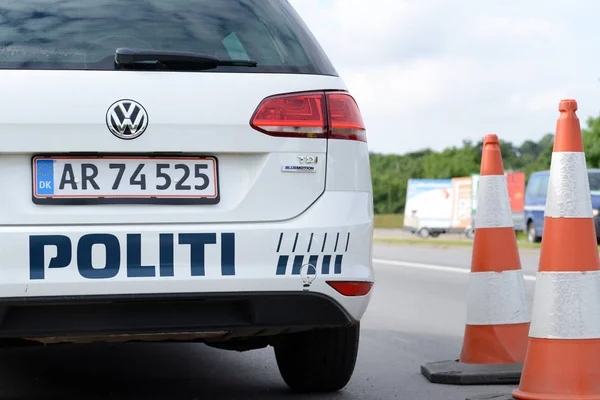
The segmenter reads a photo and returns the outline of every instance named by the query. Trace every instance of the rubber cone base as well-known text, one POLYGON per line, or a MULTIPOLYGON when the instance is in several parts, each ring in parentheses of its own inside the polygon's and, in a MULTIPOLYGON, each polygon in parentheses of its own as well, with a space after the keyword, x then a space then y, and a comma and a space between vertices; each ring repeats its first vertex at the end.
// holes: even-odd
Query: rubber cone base
POLYGON ((432 383, 460 385, 476 385, 499 384, 518 384, 520 381, 523 363, 507 364, 471 364, 461 363, 457 360, 451 360, 447 361, 443 361, 428 363, 421 366, 421 373, 432 383))
POLYGON ((464 400, 517 400, 510 394, 505 394, 495 394, 479 395, 468 397, 464 400))

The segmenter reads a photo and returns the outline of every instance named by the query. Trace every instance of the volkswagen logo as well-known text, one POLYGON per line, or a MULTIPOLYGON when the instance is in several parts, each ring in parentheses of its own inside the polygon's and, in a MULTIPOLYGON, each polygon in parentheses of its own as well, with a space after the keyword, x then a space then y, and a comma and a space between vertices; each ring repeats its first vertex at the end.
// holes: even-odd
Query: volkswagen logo
POLYGON ((138 103, 132 100, 119 100, 111 105, 108 110, 106 116, 106 122, 108 127, 112 134, 121 139, 130 140, 138 137, 142 135, 148 126, 148 116, 146 110, 138 103))

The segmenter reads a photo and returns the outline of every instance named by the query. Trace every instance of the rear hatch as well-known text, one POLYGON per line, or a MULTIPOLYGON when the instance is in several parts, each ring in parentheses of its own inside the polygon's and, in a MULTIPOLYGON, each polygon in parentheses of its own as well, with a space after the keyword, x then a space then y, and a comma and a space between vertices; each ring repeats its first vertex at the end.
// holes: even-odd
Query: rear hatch
MULTIPOLYGON (((176 222, 191 223, 272 221, 290 219, 306 210, 325 190, 327 139, 319 136, 270 135, 252 127, 251 120, 264 98, 285 93, 346 89, 320 48, 286 0, 142 0, 34 0, 25 2, 9 1, 0 6, 0 78, 4 85, 0 99, 0 177, 0 225, 35 224, 154 223, 176 222), (221 60, 241 60, 241 65, 214 66, 150 61, 124 65, 115 64, 115 51, 120 48, 132 49, 137 53, 176 51, 205 55, 221 60)), ((309 96, 285 105, 299 119, 322 112, 321 104, 309 96)), ((271 118, 269 108, 260 115, 271 118)))

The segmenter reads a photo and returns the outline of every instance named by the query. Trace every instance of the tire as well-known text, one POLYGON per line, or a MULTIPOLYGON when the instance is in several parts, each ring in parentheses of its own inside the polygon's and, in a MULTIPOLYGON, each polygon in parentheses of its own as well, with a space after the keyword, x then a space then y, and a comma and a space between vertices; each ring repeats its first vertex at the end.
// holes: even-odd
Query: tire
POLYGON ((274 346, 277 364, 281 375, 286 384, 295 392, 319 392, 323 393, 338 391, 346 386, 353 374, 358 353, 360 325, 359 323, 350 327, 327 329, 322 329, 282 336, 274 346))
POLYGON ((440 236, 440 232, 432 232, 431 235, 431 237, 436 238, 439 236, 440 236))
POLYGON ((430 236, 430 232, 427 228, 423 228, 418 231, 418 235, 423 239, 425 239, 429 237, 430 236))
POLYGON ((528 223, 527 228, 527 239, 529 243, 538 243, 540 240, 540 238, 537 234, 533 221, 532 221, 528 223))

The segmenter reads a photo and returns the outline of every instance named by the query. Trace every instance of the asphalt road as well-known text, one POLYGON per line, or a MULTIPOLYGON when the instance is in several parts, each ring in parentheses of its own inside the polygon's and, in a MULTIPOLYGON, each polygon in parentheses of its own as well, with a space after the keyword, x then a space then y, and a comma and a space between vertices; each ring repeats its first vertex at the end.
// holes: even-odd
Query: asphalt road
MULTIPOLYGON (((466 309, 465 305, 470 259, 470 247, 444 249, 418 246, 376 245, 374 251, 377 284, 371 304, 364 319, 358 363, 352 380, 344 390, 332 395, 294 395, 288 391, 278 372, 272 349, 239 353, 209 348, 201 344, 107 344, 4 350, 0 354, 0 399, 109 399, 222 400, 259 399, 263 400, 304 399, 383 400, 391 399, 462 400, 468 395, 511 391, 512 386, 449 386, 429 383, 420 373, 420 365, 425 362, 454 359, 460 354, 466 309)), ((521 253, 524 272, 529 276, 534 276, 537 265, 538 252, 524 249, 521 253)), ((534 281, 529 277, 526 282, 530 303, 534 281)))

